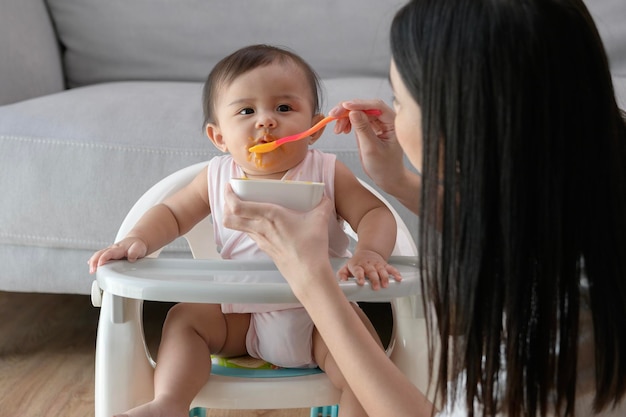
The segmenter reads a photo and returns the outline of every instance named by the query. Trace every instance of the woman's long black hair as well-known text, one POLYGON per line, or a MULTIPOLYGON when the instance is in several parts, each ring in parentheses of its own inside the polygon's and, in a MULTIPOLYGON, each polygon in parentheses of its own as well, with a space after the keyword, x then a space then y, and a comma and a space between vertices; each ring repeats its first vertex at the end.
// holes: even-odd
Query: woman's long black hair
POLYGON ((392 56, 402 79, 422 110, 424 156, 420 238, 419 245, 425 300, 434 307, 435 316, 428 315, 431 332, 442 343, 435 375, 439 395, 444 398, 462 388, 471 414, 522 416, 545 415, 548 411, 567 416, 574 415, 580 308, 591 308, 595 345, 595 410, 614 406, 626 392, 626 129, 615 100, 607 58, 594 24, 582 0, 413 0, 397 13, 391 29, 392 56), (467 386, 447 386, 448 379, 464 373, 467 386))

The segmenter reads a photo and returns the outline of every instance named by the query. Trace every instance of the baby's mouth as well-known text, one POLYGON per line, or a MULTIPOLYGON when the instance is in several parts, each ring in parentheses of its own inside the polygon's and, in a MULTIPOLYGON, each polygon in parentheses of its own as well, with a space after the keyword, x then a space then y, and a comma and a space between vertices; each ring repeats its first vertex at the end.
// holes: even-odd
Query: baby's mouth
POLYGON ((267 132, 256 138, 250 137, 249 136, 250 147, 249 145, 248 149, 254 146, 261 144, 272 142, 277 140, 278 138, 268 132, 267 132))
POLYGON ((268 132, 266 132, 261 136, 254 141, 258 144, 263 143, 267 143, 272 142, 278 139, 278 138, 268 132))

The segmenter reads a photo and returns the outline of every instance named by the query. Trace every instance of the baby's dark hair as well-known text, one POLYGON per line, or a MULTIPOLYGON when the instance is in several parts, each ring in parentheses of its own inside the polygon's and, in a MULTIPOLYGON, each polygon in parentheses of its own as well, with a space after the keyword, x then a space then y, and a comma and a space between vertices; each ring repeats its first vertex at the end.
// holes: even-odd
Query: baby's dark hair
POLYGON ((314 113, 321 113, 321 86, 318 75, 308 63, 298 55, 286 49, 264 44, 257 44, 248 46, 240 49, 227 56, 217 63, 210 73, 204 85, 203 96, 204 128, 209 123, 215 123, 215 101, 220 89, 228 85, 238 77, 253 69, 269 65, 276 62, 281 63, 291 63, 302 70, 308 82, 312 95, 314 113))

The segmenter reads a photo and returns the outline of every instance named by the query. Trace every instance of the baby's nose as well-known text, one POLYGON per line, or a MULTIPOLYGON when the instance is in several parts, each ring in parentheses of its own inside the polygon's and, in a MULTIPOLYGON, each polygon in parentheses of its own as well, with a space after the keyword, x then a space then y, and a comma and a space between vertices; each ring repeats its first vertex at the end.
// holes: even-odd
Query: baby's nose
POLYGON ((276 126, 276 119, 269 115, 259 115, 259 118, 257 119, 256 126, 258 128, 275 128, 276 126))

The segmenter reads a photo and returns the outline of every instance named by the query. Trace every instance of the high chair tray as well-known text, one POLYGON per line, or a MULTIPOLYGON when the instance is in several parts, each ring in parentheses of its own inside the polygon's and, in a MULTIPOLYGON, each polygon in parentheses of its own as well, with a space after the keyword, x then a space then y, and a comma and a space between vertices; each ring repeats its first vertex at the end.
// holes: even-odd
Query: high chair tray
MULTIPOLYGON (((98 286, 104 291, 121 297, 157 301, 215 303, 293 303, 298 301, 272 261, 211 260, 146 258, 135 262, 116 261, 99 267, 97 273, 98 286)), ((338 283, 342 290, 351 301, 390 301, 395 298, 413 295, 421 292, 415 257, 392 257, 390 261, 402 274, 402 282, 391 281, 388 288, 372 291, 368 282, 363 286, 359 286, 354 279, 338 283)), ((335 270, 342 266, 347 260, 340 258, 330 260, 335 270)))

